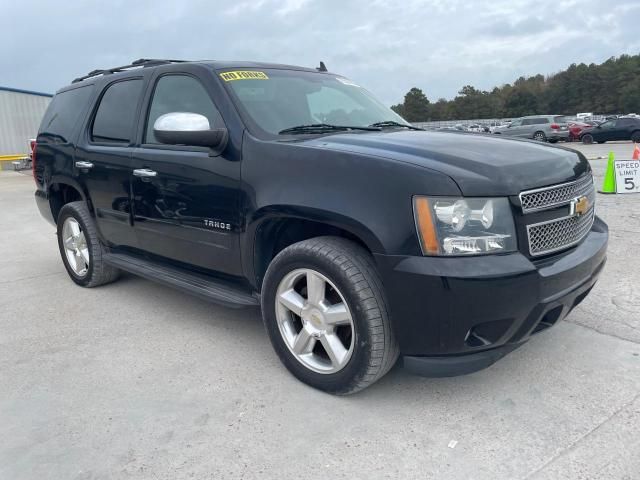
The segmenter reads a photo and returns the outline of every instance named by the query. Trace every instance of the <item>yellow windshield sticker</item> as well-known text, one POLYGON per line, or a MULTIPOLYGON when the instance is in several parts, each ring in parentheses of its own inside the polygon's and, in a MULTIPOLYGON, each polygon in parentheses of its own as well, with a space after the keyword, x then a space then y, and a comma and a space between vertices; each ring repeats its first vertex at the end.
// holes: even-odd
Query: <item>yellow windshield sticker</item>
POLYGON ((244 80, 267 80, 268 76, 264 72, 260 71, 232 71, 220 73, 220 77, 225 81, 244 80))

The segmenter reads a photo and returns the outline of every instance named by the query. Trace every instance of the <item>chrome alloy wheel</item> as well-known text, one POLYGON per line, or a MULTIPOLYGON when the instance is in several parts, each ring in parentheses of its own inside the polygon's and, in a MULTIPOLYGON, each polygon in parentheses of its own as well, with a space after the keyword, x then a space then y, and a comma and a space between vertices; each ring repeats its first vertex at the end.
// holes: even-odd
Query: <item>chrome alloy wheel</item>
POLYGON ((353 319, 344 298, 335 285, 323 275, 313 270, 304 268, 291 271, 281 281, 276 292, 276 316, 279 330, 287 346, 296 359, 306 367, 316 372, 324 374, 336 373, 346 366, 353 353, 355 333, 353 319))
POLYGON ((73 217, 69 217, 64 220, 62 231, 62 239, 68 264, 77 276, 82 277, 86 275, 88 271, 90 262, 89 252, 85 236, 79 223, 73 217))

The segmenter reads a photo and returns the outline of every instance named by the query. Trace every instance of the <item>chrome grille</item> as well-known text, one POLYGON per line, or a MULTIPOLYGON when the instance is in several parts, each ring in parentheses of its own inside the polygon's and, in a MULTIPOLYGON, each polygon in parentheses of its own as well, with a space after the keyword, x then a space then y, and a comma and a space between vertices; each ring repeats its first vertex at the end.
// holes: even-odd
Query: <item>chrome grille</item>
POLYGON ((574 199, 583 195, 587 195, 594 190, 593 179, 592 174, 588 174, 575 181, 552 186, 527 191, 520 193, 520 197, 523 213, 529 213, 535 211, 542 210, 570 203, 574 199))
POLYGON ((574 215, 548 221, 527 226, 527 231, 529 243, 529 251, 532 256, 538 256, 554 252, 574 245, 584 238, 590 230, 594 220, 595 209, 592 207, 589 211, 580 216, 574 215))

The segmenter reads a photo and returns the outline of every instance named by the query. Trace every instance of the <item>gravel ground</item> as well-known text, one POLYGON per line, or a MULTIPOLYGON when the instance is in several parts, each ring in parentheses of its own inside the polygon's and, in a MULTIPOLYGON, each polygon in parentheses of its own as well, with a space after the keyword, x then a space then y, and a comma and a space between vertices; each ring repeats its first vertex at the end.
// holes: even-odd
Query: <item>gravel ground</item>
MULTIPOLYGON (((39 216, 33 200, 33 180, 28 176, 6 171, 0 174, 0 233, 4 254, 0 258, 0 479, 183 479, 259 478, 546 479, 640 479, 640 279, 640 195, 598 195, 598 211, 611 228, 609 262, 592 294, 563 322, 540 335, 487 370, 463 377, 433 380, 412 376, 397 367, 377 384, 358 395, 342 398, 326 395, 300 384, 282 367, 269 344, 257 310, 224 309, 131 275, 99 289, 81 289, 69 280, 60 261, 52 227, 39 216)), ((628 144, 576 146, 592 159, 613 148, 620 157, 632 153, 628 144)), ((592 160, 598 183, 602 180, 605 160, 592 160)))

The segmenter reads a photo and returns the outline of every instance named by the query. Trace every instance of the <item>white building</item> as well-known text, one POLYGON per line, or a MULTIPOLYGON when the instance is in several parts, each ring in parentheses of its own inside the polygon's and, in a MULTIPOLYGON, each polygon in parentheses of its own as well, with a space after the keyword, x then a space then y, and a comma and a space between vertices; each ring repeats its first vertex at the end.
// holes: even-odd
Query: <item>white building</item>
POLYGON ((15 156, 24 156, 29 154, 29 140, 36 137, 40 122, 53 95, 5 87, 0 87, 0 169, 5 164, 15 159, 15 156))

